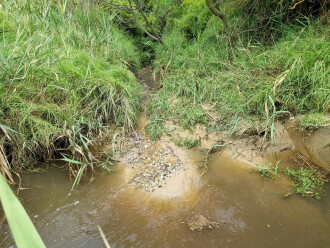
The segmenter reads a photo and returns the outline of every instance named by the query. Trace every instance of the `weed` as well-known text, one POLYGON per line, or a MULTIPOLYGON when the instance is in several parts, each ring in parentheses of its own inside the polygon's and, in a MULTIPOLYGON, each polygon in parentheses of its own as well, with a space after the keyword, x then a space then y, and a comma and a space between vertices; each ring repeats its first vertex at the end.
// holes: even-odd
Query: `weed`
POLYGON ((176 145, 181 147, 185 146, 186 148, 190 149, 194 147, 197 147, 201 145, 201 143, 200 139, 196 139, 192 137, 173 137, 172 135, 171 139, 176 145))
POLYGON ((258 172, 260 173, 262 177, 274 179, 277 175, 280 169, 278 166, 281 161, 279 161, 274 165, 272 165, 272 163, 265 167, 260 165, 257 165, 258 172))
POLYGON ((150 134, 152 140, 156 140, 160 138, 160 137, 166 133, 167 133, 167 129, 165 127, 164 121, 160 120, 152 120, 154 121, 149 121, 145 128, 146 132, 150 134))
POLYGON ((283 114, 290 113, 287 111, 277 111, 274 101, 270 95, 269 97, 268 97, 271 104, 272 109, 272 113, 270 115, 269 113, 269 109, 267 100, 266 99, 265 106, 266 121, 265 121, 263 130, 264 132, 264 138, 263 142, 265 142, 267 139, 269 134, 270 139, 274 142, 275 142, 275 130, 276 132, 275 126, 275 122, 278 117, 279 116, 283 114))
POLYGON ((312 114, 307 114, 302 116, 299 120, 299 124, 302 129, 312 129, 310 130, 316 129, 321 127, 325 127, 330 126, 330 119, 328 116, 324 116, 318 113, 310 113, 312 114))
POLYGON ((184 140, 184 144, 186 148, 187 147, 189 149, 194 148, 192 147, 197 147, 201 145, 201 143, 200 139, 195 139, 190 137, 186 137, 184 140))
POLYGON ((29 247, 43 248, 47 246, 45 246, 33 223, 24 208, 15 195, 9 186, 6 182, 4 177, 0 173, 0 201, 2 205, 5 215, 14 238, 16 244, 18 248, 29 247))
POLYGON ((149 101, 146 111, 146 112, 150 117, 145 129, 147 133, 149 133, 152 139, 155 140, 159 139, 163 134, 169 133, 169 131, 165 126, 165 119, 172 115, 172 109, 168 103, 168 96, 165 91, 161 95, 161 97, 153 95, 149 101))
POLYGON ((288 175, 291 181, 291 185, 293 190, 298 194, 302 195, 302 196, 311 198, 313 197, 319 200, 321 196, 325 194, 324 187, 324 180, 318 176, 318 174, 317 170, 301 168, 297 170, 296 170, 288 168, 284 170, 284 174, 288 175))

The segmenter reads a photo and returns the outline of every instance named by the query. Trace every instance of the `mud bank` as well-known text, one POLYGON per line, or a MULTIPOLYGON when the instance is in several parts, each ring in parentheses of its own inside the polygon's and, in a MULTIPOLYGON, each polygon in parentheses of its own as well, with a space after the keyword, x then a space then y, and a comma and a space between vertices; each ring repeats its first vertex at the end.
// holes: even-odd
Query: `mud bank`
MULTIPOLYGON (((125 170, 123 179, 127 186, 137 191, 149 192, 152 197, 165 198, 179 198, 186 194, 198 191, 203 184, 202 176, 206 172, 208 160, 214 155, 222 153, 234 161, 254 169, 258 166, 266 166, 281 160, 297 161, 298 156, 303 163, 297 162, 296 167, 303 166, 305 162, 311 167, 315 168, 320 167, 326 171, 330 171, 330 126, 307 132, 301 130, 298 123, 293 117, 286 121, 277 121, 275 124, 274 139, 270 141, 265 139, 265 135, 257 134, 252 130, 245 130, 244 135, 239 135, 234 138, 228 137, 228 132, 210 132, 205 125, 198 124, 191 130, 186 130, 179 126, 175 120, 166 120, 165 125, 167 129, 172 131, 167 135, 163 135, 158 141, 152 141, 145 132, 145 128, 148 123, 147 117, 141 112, 138 119, 138 130, 122 140, 117 145, 117 149, 123 152, 116 157, 125 170), (199 142, 199 147, 191 150, 179 145, 175 140, 183 140, 188 137, 199 142)), ((151 68, 145 68, 139 72, 138 77, 145 90, 145 96, 141 104, 144 109, 148 101, 148 95, 153 93, 157 84, 151 68)), ((219 117, 212 105, 202 106, 213 121, 219 117)), ((173 108, 178 103, 174 98, 172 102, 173 108)))
POLYGON ((246 136, 239 136, 236 138, 228 138, 224 132, 208 132, 206 127, 202 125, 197 125, 195 129, 191 132, 184 130, 172 123, 167 124, 174 130, 173 135, 177 137, 190 137, 201 142, 200 148, 209 150, 216 148, 222 152, 228 154, 234 159, 251 166, 262 165, 268 165, 270 161, 279 160, 285 154, 297 154, 304 157, 304 160, 309 161, 315 168, 319 167, 325 171, 330 172, 330 127, 324 127, 314 130, 302 130, 296 121, 289 120, 287 121, 277 121, 275 127, 274 140, 265 142, 264 137, 256 135, 246 136))
POLYGON ((302 131, 298 128, 296 124, 291 122, 287 122, 286 127, 291 139, 295 146, 295 149, 303 155, 328 172, 330 172, 330 127, 322 127, 318 129, 314 130, 308 130, 302 131))

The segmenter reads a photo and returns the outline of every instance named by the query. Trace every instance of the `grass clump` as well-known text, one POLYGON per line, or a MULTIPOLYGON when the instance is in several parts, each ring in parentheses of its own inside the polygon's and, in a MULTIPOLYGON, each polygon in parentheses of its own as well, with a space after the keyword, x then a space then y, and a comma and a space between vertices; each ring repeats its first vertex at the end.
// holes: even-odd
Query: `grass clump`
MULTIPOLYGON (((328 80, 330 73, 328 64, 330 51, 327 38, 328 30, 318 22, 307 19, 305 23, 299 25, 283 24, 281 28, 281 33, 273 44, 266 46, 257 41, 253 43, 245 41, 245 34, 241 35, 230 44, 226 38, 221 35, 221 24, 219 19, 210 16, 205 26, 201 27, 196 37, 187 38, 186 33, 181 30, 181 26, 174 26, 171 31, 165 29, 163 37, 166 47, 156 46, 156 59, 154 64, 164 76, 162 89, 154 95, 154 99, 157 99, 167 106, 166 111, 159 112, 150 108, 149 114, 151 120, 160 119, 172 114, 179 125, 187 129, 193 129, 198 122, 209 126, 215 121, 217 129, 232 129, 233 126, 238 131, 245 122, 259 127, 256 133, 264 133, 268 140, 274 137, 274 124, 277 119, 293 115, 315 113, 321 115, 326 115, 330 108, 330 90, 328 80), (211 119, 203 106, 212 105, 217 118, 211 119), (180 103, 176 106, 172 106, 170 99, 175 99, 180 103), (240 122, 228 127, 229 123, 233 123, 240 122)), ((230 134, 241 133, 234 130, 230 130, 230 134)), ((259 38, 255 35, 254 40, 259 38)))
POLYGON ((167 129, 165 127, 164 121, 160 120, 151 120, 153 121, 149 121, 145 128, 146 132, 150 134, 152 140, 156 140, 163 136, 164 134, 169 133, 167 129))
MULTIPOLYGON (((15 2, 4 0, 2 6, 0 23, 10 23, 10 29, 2 28, 0 50, 0 123, 17 131, 6 136, 4 132, 0 132, 2 146, 12 169, 22 167, 26 168, 38 161, 43 161, 63 155, 70 158, 74 161, 83 161, 93 166, 93 156, 90 150, 95 138, 108 131, 110 127, 122 127, 126 130, 131 129, 136 121, 136 114, 138 110, 141 91, 132 70, 136 70, 140 65, 139 52, 129 37, 122 32, 112 21, 113 17, 109 14, 86 2, 79 4, 72 2, 65 1, 65 8, 60 2, 48 1, 30 1, 20 0, 15 2)), ((77 175, 80 165, 71 164, 76 168, 72 172, 77 175)))
POLYGON ((320 172, 315 169, 309 169, 301 167, 300 169, 291 169, 293 168, 280 169, 278 165, 279 165, 280 161, 278 161, 274 166, 271 162, 267 167, 263 166, 257 165, 257 169, 261 176, 265 178, 270 178, 274 180, 280 171, 284 173, 284 174, 288 176, 291 183, 291 187, 294 192, 308 198, 314 198, 318 200, 325 194, 324 186, 327 181, 325 178, 326 174, 320 172))
POLYGON ((196 139, 192 137, 176 137, 172 136, 171 139, 176 145, 181 147, 185 147, 189 149, 200 146, 201 142, 200 139, 196 139))
POLYGON ((324 116, 318 113, 310 113, 312 114, 307 114, 302 116, 298 121, 301 128, 304 129, 309 129, 311 130, 316 129, 322 127, 326 127, 330 126, 330 119, 328 116, 324 116))
POLYGON ((280 169, 278 166, 280 162, 279 160, 274 166, 271 162, 267 167, 266 165, 266 167, 258 165, 257 164, 257 169, 259 173, 260 173, 262 177, 274 179, 277 175, 280 169))
POLYGON ((186 137, 184 140, 184 146, 188 148, 189 149, 194 148, 192 147, 197 147, 201 145, 201 141, 199 139, 195 139, 191 137, 186 137))
POLYGON ((301 195, 305 197, 318 199, 318 200, 325 194, 324 187, 324 180, 321 179, 318 174, 317 170, 301 168, 297 170, 296 170, 288 168, 284 170, 285 174, 289 176, 291 183, 292 188, 296 193, 301 195))

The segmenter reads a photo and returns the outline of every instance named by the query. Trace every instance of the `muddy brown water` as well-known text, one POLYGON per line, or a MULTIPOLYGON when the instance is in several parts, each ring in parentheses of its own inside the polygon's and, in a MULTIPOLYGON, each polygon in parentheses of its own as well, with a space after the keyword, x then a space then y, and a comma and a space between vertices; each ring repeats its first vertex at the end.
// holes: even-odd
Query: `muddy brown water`
MULTIPOLYGON (((71 184, 67 176, 67 171, 54 167, 50 167, 44 172, 22 174, 22 179, 25 187, 30 188, 21 191, 19 196, 23 204, 36 226, 47 247, 104 247, 97 226, 99 225, 107 237, 112 248, 119 247, 254 247, 291 247, 308 248, 312 247, 325 248, 330 247, 330 192, 320 201, 304 199, 295 195, 285 199, 281 196, 289 192, 289 185, 285 177, 281 176, 275 180, 265 180, 252 168, 231 159, 229 155, 223 154, 209 161, 209 170, 202 178, 204 185, 196 192, 189 192, 181 198, 162 200, 151 198, 149 193, 137 192, 128 188, 123 183, 123 168, 119 165, 115 166, 117 172, 110 174, 94 175, 94 181, 90 183, 85 182, 76 190, 69 195, 71 184), (204 230, 200 232, 194 232, 190 230, 186 223, 194 213, 202 214, 214 221, 228 223, 216 229, 204 230)), ((0 247, 15 247, 9 228, 3 223, 0 227, 0 247)))

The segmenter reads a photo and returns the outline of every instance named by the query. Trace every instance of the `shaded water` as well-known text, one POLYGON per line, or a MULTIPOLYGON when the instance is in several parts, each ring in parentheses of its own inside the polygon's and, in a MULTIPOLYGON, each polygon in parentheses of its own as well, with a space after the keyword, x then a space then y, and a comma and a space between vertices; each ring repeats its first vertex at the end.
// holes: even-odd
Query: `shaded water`
MULTIPOLYGON (((52 166, 46 172, 32 173, 23 175, 23 184, 30 189, 20 191, 20 198, 48 247, 104 247, 96 225, 100 225, 107 237, 112 248, 117 247, 258 247, 297 247, 301 248, 314 247, 322 248, 330 247, 330 193, 320 201, 307 200, 297 196, 282 199, 282 195, 289 192, 289 185, 284 176, 274 180, 265 180, 251 168, 231 160, 227 155, 223 154, 209 163, 209 171, 202 177, 206 184, 197 192, 191 192, 182 199, 169 201, 152 200, 147 193, 137 192, 127 189, 122 180, 123 170, 119 165, 115 174, 95 175, 92 183, 81 184, 78 189, 68 196, 71 184, 67 178, 67 171, 52 166), (191 231, 185 222, 191 217, 193 213, 199 213, 217 222, 226 221, 227 225, 220 226, 220 228, 195 232, 191 231)), ((0 240, 0 247, 9 247, 14 246, 10 231, 4 223, 1 227, 0 240)))

